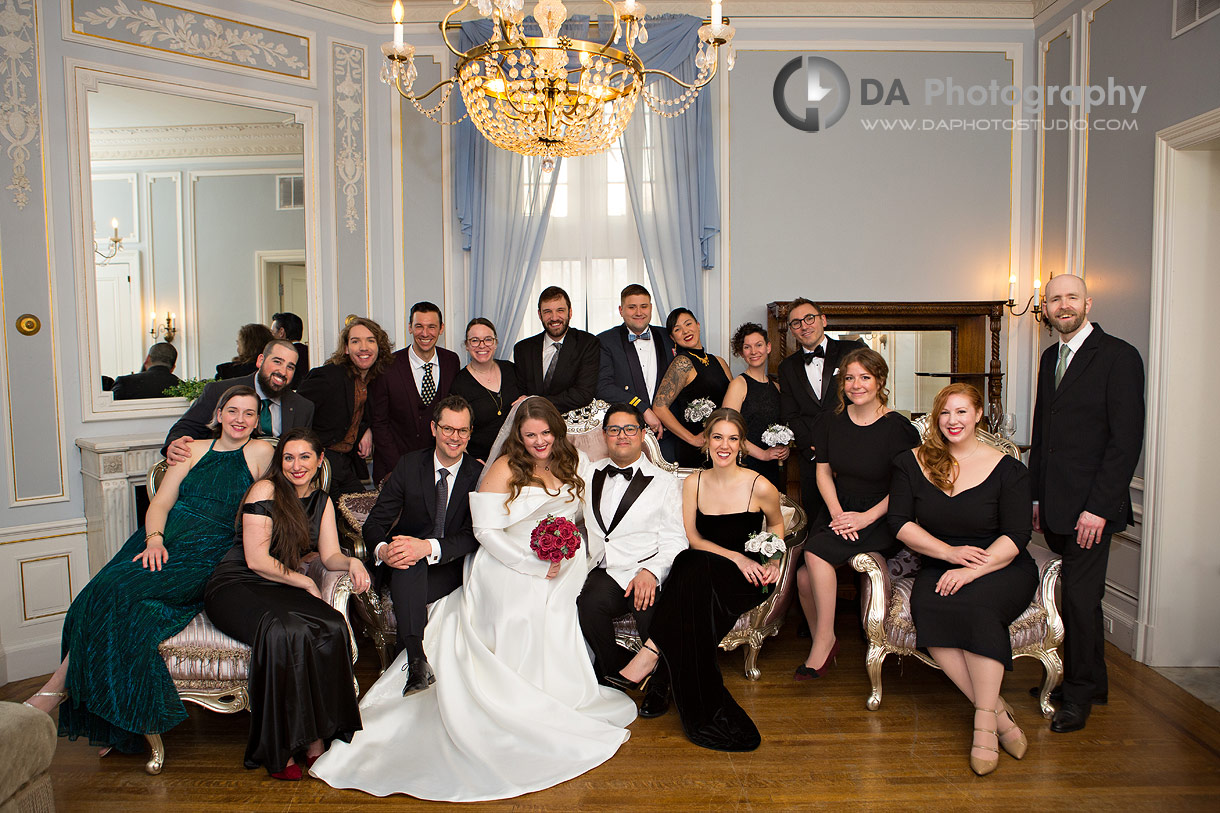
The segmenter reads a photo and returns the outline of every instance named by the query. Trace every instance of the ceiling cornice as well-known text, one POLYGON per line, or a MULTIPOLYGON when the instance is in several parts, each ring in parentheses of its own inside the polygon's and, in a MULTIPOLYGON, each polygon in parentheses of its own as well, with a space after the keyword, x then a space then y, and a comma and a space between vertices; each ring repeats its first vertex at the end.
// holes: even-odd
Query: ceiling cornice
POLYGON ((301 127, 281 124, 250 123, 241 124, 197 125, 121 128, 94 128, 89 131, 91 160, 129 160, 163 158, 194 158, 232 156, 302 155, 304 150, 303 131, 301 127))

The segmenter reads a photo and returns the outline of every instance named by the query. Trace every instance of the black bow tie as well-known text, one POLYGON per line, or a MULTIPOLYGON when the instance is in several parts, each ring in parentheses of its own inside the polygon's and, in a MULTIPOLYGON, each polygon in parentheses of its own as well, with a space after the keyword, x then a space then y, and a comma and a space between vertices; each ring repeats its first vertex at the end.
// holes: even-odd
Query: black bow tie
POLYGON ((817 358, 825 358, 825 350, 823 346, 819 345, 813 351, 803 352, 804 362, 807 365, 817 358))
POLYGON ((604 470, 608 477, 621 476, 629 482, 633 478, 634 471, 631 467, 623 468, 619 468, 609 464, 604 470))

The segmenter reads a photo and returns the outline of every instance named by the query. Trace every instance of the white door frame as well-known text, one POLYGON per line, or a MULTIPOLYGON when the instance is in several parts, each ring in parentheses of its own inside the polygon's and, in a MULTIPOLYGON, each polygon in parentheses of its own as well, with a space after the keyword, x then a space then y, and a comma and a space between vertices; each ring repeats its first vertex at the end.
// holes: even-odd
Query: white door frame
POLYGON ((265 285, 268 266, 272 264, 293 263, 305 264, 306 251, 302 249, 290 249, 288 250, 261 250, 255 252, 256 289, 255 295, 256 311, 261 318, 266 309, 265 285))
POLYGON ((1167 373, 1172 352, 1168 329, 1172 304, 1172 277, 1170 264, 1172 257, 1173 190, 1176 152, 1220 137, 1220 107, 1157 132, 1155 145, 1154 232, 1150 302, 1150 338, 1147 381, 1148 415, 1144 452, 1145 466, 1145 481, 1139 605, 1135 641, 1134 658, 1145 663, 1150 655, 1150 631, 1156 627, 1156 589, 1159 552, 1173 540, 1163 539, 1157 516, 1160 499, 1166 488, 1161 449, 1167 426, 1173 418, 1167 391, 1167 373))

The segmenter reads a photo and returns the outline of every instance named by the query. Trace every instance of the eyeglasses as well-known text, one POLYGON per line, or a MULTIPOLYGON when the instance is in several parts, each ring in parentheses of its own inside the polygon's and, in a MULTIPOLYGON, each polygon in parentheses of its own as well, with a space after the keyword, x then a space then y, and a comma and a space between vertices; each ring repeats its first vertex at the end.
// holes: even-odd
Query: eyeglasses
POLYGON ((641 430, 640 425, 611 425, 604 428, 605 433, 611 437, 616 437, 621 434, 630 437, 635 437, 641 430))
POLYGON ((451 437, 455 435, 460 438, 468 438, 472 431, 470 427, 455 427, 437 424, 437 427, 444 436, 451 437))
POLYGON ((473 337, 466 340, 467 345, 473 347, 494 346, 497 342, 496 337, 489 337, 483 338, 473 337))
POLYGON ((823 315, 819 313, 813 313, 802 318, 790 320, 788 324, 789 329, 794 330, 799 329, 802 325, 812 327, 816 325, 818 319, 823 315))

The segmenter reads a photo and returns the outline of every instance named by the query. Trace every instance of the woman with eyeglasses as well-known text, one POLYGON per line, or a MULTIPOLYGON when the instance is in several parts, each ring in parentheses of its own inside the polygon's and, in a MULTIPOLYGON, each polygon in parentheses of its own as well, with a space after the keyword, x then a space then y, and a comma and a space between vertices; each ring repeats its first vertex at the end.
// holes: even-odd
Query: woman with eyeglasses
POLYGON ((469 322, 466 330, 465 347, 469 355, 469 362, 455 377, 450 392, 464 397, 471 406, 473 413, 473 429, 466 452, 486 464, 489 452, 512 406, 524 396, 518 381, 515 364, 511 361, 494 359, 498 338, 493 323, 486 318, 476 317, 469 322))

